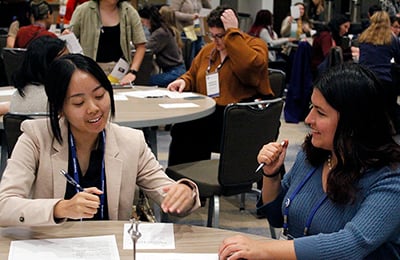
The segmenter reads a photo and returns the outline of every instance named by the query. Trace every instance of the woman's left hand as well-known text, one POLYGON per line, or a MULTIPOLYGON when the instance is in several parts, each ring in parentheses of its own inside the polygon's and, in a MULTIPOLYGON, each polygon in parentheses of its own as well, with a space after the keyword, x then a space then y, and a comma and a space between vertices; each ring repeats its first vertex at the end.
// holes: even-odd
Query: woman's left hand
POLYGON ((178 214, 178 215, 186 212, 191 209, 194 204, 195 200, 195 194, 193 190, 186 184, 179 183, 164 187, 163 190, 166 194, 166 195, 161 205, 162 210, 166 213, 178 214))
POLYGON ((226 9, 221 16, 221 20, 224 26, 224 29, 227 30, 230 28, 238 28, 238 20, 233 10, 231 9, 226 9))
POLYGON ((242 235, 235 236, 224 239, 222 243, 219 248, 219 259, 223 260, 226 259, 232 260, 241 259, 269 259, 272 257, 267 255, 264 249, 266 245, 263 245, 263 242, 254 240, 242 235))

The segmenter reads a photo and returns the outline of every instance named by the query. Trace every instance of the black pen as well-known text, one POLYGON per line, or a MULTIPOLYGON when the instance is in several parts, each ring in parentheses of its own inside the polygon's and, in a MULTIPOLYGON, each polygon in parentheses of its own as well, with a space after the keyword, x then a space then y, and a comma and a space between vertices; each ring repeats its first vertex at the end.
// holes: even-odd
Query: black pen
POLYGON ((84 190, 80 185, 80 184, 75 181, 67 172, 62 169, 60 170, 60 174, 64 176, 66 178, 67 182, 74 186, 79 192, 83 192, 84 190))
MULTIPOLYGON (((262 168, 266 165, 265 164, 264 162, 260 163, 259 165, 255 171, 255 173, 259 172, 261 169, 262 168)), ((280 144, 283 148, 285 146, 286 142, 285 140, 280 143, 280 144)))

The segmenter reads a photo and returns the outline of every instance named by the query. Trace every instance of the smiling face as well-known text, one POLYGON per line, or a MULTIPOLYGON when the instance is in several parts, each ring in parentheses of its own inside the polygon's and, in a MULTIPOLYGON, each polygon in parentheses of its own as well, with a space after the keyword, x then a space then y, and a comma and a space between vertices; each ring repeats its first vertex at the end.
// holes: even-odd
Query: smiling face
POLYGON ((107 123, 111 105, 110 104, 110 95, 93 76, 80 70, 76 70, 73 74, 67 91, 63 107, 62 115, 68 120, 70 127, 72 133, 76 139, 81 138, 97 138, 97 136, 105 127, 107 123))
POLYGON ((311 101, 313 106, 311 110, 305 120, 305 122, 310 126, 311 130, 312 139, 311 140, 313 146, 323 149, 333 151, 333 143, 334 137, 338 123, 339 118, 339 114, 334 108, 329 105, 321 93, 318 89, 314 89, 311 97, 311 101))

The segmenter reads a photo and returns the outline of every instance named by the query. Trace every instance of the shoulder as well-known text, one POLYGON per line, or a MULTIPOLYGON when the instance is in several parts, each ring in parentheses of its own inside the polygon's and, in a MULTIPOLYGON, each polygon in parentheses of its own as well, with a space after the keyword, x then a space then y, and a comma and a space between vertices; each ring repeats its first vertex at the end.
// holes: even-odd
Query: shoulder
POLYGON ((115 135, 116 139, 119 142, 129 143, 133 141, 135 142, 140 139, 144 138, 143 131, 132 128, 118 125, 119 124, 111 123, 108 126, 108 130, 113 134, 115 135))
POLYGON ((31 139, 37 139, 48 140, 53 139, 53 134, 51 133, 50 126, 50 122, 48 118, 39 118, 41 119, 28 120, 24 120, 21 125, 21 129, 23 133, 28 135, 31 139))

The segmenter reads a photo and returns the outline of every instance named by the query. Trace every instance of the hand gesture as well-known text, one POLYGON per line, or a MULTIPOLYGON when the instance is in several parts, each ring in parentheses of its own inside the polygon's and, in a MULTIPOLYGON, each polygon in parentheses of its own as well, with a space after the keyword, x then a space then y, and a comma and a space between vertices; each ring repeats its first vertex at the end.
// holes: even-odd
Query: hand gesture
POLYGON ((266 175, 272 175, 278 171, 283 163, 285 158, 288 144, 288 143, 287 139, 281 143, 275 142, 268 143, 268 144, 263 146, 259 153, 257 157, 258 162, 260 163, 264 163, 264 165, 263 170, 266 175))
POLYGON ((184 89, 186 85, 185 81, 182 79, 178 79, 170 83, 167 87, 167 89, 171 91, 175 91, 182 92, 184 89))
POLYGON ((254 240, 242 235, 238 235, 236 236, 224 239, 219 249, 219 259, 239 260, 240 259, 268 259, 272 256, 268 256, 263 248, 265 247, 264 242, 254 240))
POLYGON ((62 200, 57 203, 54 208, 54 218, 68 218, 72 219, 91 218, 96 214, 98 209, 100 205, 99 195, 103 193, 103 192, 95 187, 89 187, 91 188, 86 188, 84 192, 80 192, 68 200, 62 200))
POLYGON ((174 184, 163 188, 163 190, 166 194, 166 195, 161 205, 162 210, 166 213, 178 214, 178 215, 186 212, 194 205, 196 195, 192 189, 188 185, 181 183, 174 184))
POLYGON ((227 30, 230 28, 238 28, 238 20, 233 10, 232 9, 228 9, 224 11, 221 16, 221 20, 224 26, 224 29, 227 30))

